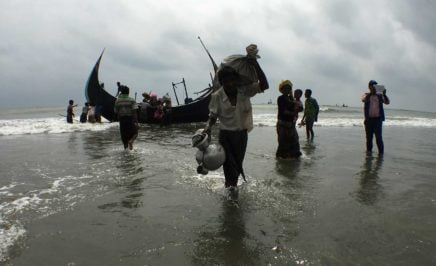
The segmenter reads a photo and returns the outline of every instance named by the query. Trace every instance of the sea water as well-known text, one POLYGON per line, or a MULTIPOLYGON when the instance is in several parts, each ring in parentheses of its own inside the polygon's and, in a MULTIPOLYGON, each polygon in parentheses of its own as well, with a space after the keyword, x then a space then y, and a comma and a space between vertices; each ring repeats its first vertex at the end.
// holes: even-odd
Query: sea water
MULTIPOLYGON (((275 129, 277 110, 275 105, 254 105, 254 128, 250 135, 244 166, 248 182, 240 182, 239 200, 237 204, 229 204, 224 197, 222 168, 203 176, 196 173, 195 149, 191 148, 191 136, 205 123, 196 123, 163 127, 142 124, 133 151, 123 151, 117 123, 85 124, 67 124, 61 108, 14 110, 0 113, 0 264, 24 265, 157 265, 237 264, 252 265, 326 265, 374 264, 432 265, 436 263, 436 205, 434 173, 436 169, 436 114, 415 111, 387 109, 384 127, 385 155, 366 155, 362 108, 323 106, 316 124, 314 141, 306 141, 304 128, 298 129, 303 157, 297 160, 279 160, 274 157, 277 144, 275 129)), ((218 132, 214 130, 211 138, 216 141, 218 132)))

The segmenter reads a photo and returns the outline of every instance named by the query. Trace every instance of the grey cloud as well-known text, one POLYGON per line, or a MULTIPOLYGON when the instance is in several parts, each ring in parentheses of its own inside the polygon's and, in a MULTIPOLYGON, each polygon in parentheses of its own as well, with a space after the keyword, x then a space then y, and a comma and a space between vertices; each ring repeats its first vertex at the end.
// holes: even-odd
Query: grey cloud
POLYGON ((359 6, 354 2, 346 0, 336 0, 334 1, 321 1, 320 6, 325 12, 326 16, 334 23, 338 24, 344 27, 350 27, 354 26, 356 22, 356 18, 359 17, 361 10, 359 6))
POLYGON ((160 94, 171 91, 171 82, 186 79, 190 93, 202 89, 210 82, 209 73, 213 70, 208 58, 197 38, 199 34, 218 64, 227 55, 244 53, 245 46, 253 41, 258 44, 262 58, 260 62, 269 78, 271 89, 265 93, 256 97, 255 102, 265 102, 278 96, 277 83, 284 78, 292 79, 301 88, 310 87, 315 89, 317 99, 322 103, 332 104, 344 102, 350 105, 360 105, 359 98, 369 78, 379 79, 388 86, 392 100, 392 107, 405 108, 434 109, 436 79, 434 75, 436 69, 435 50, 436 38, 431 29, 435 25, 434 4, 430 1, 347 1, 343 0, 329 1, 260 1, 247 3, 247 9, 241 10, 243 3, 232 3, 224 1, 217 6, 205 1, 196 2, 194 8, 189 1, 177 7, 171 1, 145 2, 97 1, 74 3, 67 1, 57 1, 48 6, 32 1, 0 1, 0 32, 2 39, 0 46, 0 88, 2 92, 0 104, 5 105, 10 103, 28 105, 23 95, 36 94, 31 100, 38 105, 59 103, 63 106, 70 97, 80 102, 84 98, 83 88, 90 71, 102 49, 106 47, 100 71, 100 77, 110 92, 115 92, 115 82, 120 79, 136 91, 147 89, 158 90, 160 94), (420 100, 410 100, 411 95, 420 100), (409 93, 413 87, 414 94, 409 93))
POLYGON ((417 38, 425 42, 434 47, 436 47, 436 34, 434 34, 434 27, 436 24, 436 4, 434 1, 426 0, 411 1, 405 0, 399 0, 397 1, 389 2, 388 7, 393 11, 392 13, 395 17, 402 25, 404 27, 414 34, 417 38))

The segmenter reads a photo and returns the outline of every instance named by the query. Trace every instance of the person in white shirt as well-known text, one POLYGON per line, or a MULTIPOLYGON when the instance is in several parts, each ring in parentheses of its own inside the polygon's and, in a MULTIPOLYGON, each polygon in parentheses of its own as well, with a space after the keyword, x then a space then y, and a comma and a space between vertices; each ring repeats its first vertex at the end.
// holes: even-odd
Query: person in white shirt
POLYGON ((249 61, 256 71, 258 81, 248 85, 238 85, 239 75, 237 71, 231 67, 225 66, 218 71, 218 79, 221 86, 217 91, 213 93, 209 106, 209 119, 204 132, 210 135, 212 126, 216 123, 218 118, 220 122, 219 142, 223 147, 226 154, 226 159, 223 165, 225 180, 225 188, 231 192, 236 192, 237 197, 237 184, 240 174, 245 179, 243 168, 243 162, 245 155, 247 146, 248 134, 253 128, 253 123, 252 108, 250 98, 258 93, 268 89, 269 85, 265 75, 257 61, 257 48, 252 52, 247 48, 249 61))

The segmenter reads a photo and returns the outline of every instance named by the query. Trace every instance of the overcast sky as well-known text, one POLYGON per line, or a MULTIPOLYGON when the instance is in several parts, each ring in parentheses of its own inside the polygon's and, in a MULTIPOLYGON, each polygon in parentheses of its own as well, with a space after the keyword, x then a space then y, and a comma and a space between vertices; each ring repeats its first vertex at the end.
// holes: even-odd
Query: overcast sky
MULTIPOLYGON (((172 91, 171 83, 185 78, 190 96, 210 84, 211 63, 196 36, 200 36, 217 63, 230 54, 244 54, 246 46, 252 42, 258 45, 261 57, 259 61, 270 81, 270 90, 253 98, 254 103, 275 101, 278 95, 277 84, 283 79, 290 79, 296 88, 310 88, 320 104, 361 106, 360 97, 367 89, 367 82, 372 78, 385 85, 391 100, 391 108, 423 110, 436 112, 436 2, 428 0, 355 1, 349 0, 264 0, 227 0, 213 1, 139 0, 135 1, 95 0, 0 0, 0 108, 27 106, 64 106, 70 98, 81 104, 85 101, 84 87, 89 74, 101 51, 106 48, 100 68, 100 80, 111 94, 116 94, 116 80, 129 86, 133 92, 156 91, 160 95, 172 91)), ((179 96, 184 94, 180 86, 179 96)))

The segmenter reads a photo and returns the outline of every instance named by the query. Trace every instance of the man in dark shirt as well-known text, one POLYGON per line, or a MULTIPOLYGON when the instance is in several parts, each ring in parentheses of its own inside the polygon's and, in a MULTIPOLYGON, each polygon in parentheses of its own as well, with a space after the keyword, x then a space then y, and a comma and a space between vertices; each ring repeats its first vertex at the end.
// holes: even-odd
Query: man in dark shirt
POLYGON ((364 112, 365 118, 364 122, 366 135, 366 149, 367 153, 371 153, 373 145, 373 135, 375 135, 379 154, 384 154, 384 145, 382 135, 382 124, 385 119, 383 104, 389 104, 390 101, 386 94, 386 90, 384 89, 381 94, 377 94, 375 86, 378 83, 374 80, 370 80, 368 86, 370 92, 363 95, 362 97, 362 101, 364 104, 364 112))
POLYGON ((67 117, 67 123, 71 123, 72 124, 73 122, 74 112, 73 108, 77 106, 78 105, 74 105, 74 101, 73 100, 69 100, 69 104, 67 108, 67 114, 66 119, 67 117))
POLYGON ((120 95, 117 99, 114 106, 114 112, 117 114, 119 121, 121 138, 125 149, 129 148, 131 151, 133 148, 133 143, 136 138, 138 134, 138 121, 137 114, 138 106, 134 99, 129 96, 129 88, 126 86, 122 86, 120 95))
POLYGON ((118 95, 121 94, 121 90, 122 86, 120 82, 118 80, 116 84, 117 84, 117 92, 115 97, 116 97, 120 96, 118 95))

